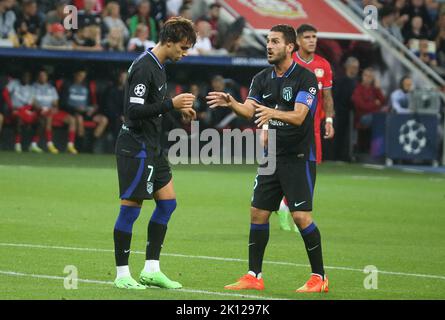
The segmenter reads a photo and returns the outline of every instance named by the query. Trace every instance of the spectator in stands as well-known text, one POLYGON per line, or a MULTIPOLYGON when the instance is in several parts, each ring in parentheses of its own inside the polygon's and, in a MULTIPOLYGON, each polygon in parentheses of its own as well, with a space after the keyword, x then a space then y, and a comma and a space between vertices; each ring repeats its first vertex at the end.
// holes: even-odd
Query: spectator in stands
POLYGON ((127 71, 121 70, 118 75, 116 79, 105 89, 103 99, 103 111, 108 120, 110 129, 113 136, 114 142, 116 139, 124 120, 123 115, 124 88, 128 75, 127 71))
MULTIPOLYGON (((440 30, 445 29, 445 12, 441 12, 441 13, 435 23, 434 27, 431 32, 430 35, 430 39, 434 40, 435 39, 436 39, 440 31, 440 30)), ((444 8, 445 10, 445 5, 444 8)))
POLYGON ((445 78, 445 68, 439 65, 437 60, 436 53, 435 42, 431 41, 427 39, 422 39, 420 40, 419 41, 419 46, 418 55, 420 59, 423 62, 441 76, 445 78))
POLYGON ((79 10, 78 13, 78 25, 79 29, 81 29, 85 27, 94 26, 97 28, 99 28, 102 22, 101 16, 99 15, 96 7, 98 2, 96 1, 98 0, 84 0, 83 4, 83 10, 79 10))
POLYGON ((400 25, 396 23, 396 13, 393 7, 387 6, 385 6, 380 10, 379 15, 381 19, 381 23, 384 28, 393 36, 399 41, 403 43, 404 43, 404 38, 403 38, 400 25))
POLYGON ((148 29, 148 37, 147 39, 152 41, 156 43, 158 38, 158 34, 156 21, 151 16, 151 6, 149 0, 142 0, 137 7, 137 11, 136 15, 132 16, 127 23, 129 27, 131 36, 135 38, 137 28, 139 24, 145 25, 148 29))
POLYGON ((35 109, 39 111, 40 115, 43 116, 45 124, 45 133, 48 151, 53 154, 58 154, 59 151, 54 144, 52 131, 53 121, 68 125, 68 138, 67 151, 72 154, 76 154, 78 153, 74 145, 76 132, 75 129, 76 125, 75 118, 65 111, 59 110, 58 105, 59 97, 55 87, 48 82, 48 74, 46 70, 43 69, 38 72, 37 81, 33 84, 34 96, 34 100, 33 105, 35 109))
POLYGON ((210 40, 212 44, 212 47, 217 48, 219 48, 219 42, 221 41, 220 36, 220 10, 221 6, 219 3, 215 2, 216 3, 212 3, 209 7, 209 10, 207 14, 199 18, 198 20, 202 20, 206 21, 210 24, 211 28, 210 40))
MULTIPOLYGON (((122 35, 125 43, 129 40, 129 32, 127 27, 120 17, 120 7, 118 3, 114 1, 110 1, 106 6, 104 11, 104 16, 103 20, 106 30, 107 36, 113 27, 119 29, 122 35)), ((117 35, 116 31, 115 32, 117 35)))
POLYGON ((246 22, 244 17, 238 17, 234 22, 230 24, 225 32, 220 31, 220 36, 222 36, 221 42, 221 48, 227 50, 228 53, 234 55, 243 55, 241 51, 242 36, 244 28, 245 28, 246 22))
POLYGON ((106 37, 102 43, 102 46, 104 50, 109 51, 116 51, 120 52, 125 50, 124 43, 124 37, 123 37, 121 29, 117 27, 112 27, 114 28, 111 28, 106 37))
POLYGON ((94 25, 90 25, 82 28, 77 31, 74 37, 73 46, 74 50, 95 51, 102 51, 103 49, 101 45, 101 35, 100 28, 94 25))
POLYGON ((188 92, 192 93, 196 98, 195 98, 193 107, 195 110, 197 114, 197 121, 199 121, 200 126, 200 130, 203 130, 210 127, 211 123, 211 115, 208 107, 205 98, 201 92, 200 87, 197 83, 192 83, 191 85, 190 83, 190 88, 188 92))
POLYGON ((18 36, 20 45, 27 47, 35 48, 36 47, 42 32, 43 22, 39 16, 37 10, 37 4, 35 0, 24 0, 22 3, 22 9, 18 15, 15 22, 15 26, 16 32, 18 36))
POLYGON ((131 52, 131 51, 138 52, 142 52, 156 45, 153 41, 148 40, 148 30, 147 26, 143 24, 139 24, 136 30, 135 38, 131 38, 128 44, 127 50, 131 52))
POLYGON ((409 96, 413 89, 413 82, 410 76, 405 75, 401 78, 400 83, 400 88, 391 93, 391 96, 390 96, 392 111, 399 114, 404 114, 411 113, 411 110, 409 110, 409 96))
POLYGON ((94 51, 98 51, 102 50, 101 43, 102 34, 101 30, 102 20, 100 15, 95 11, 97 6, 97 0, 84 0, 83 4, 84 10, 80 10, 78 13, 78 29, 73 38, 73 45, 74 49, 81 50, 94 51))
MULTIPOLYGON (((126 22, 128 18, 135 14, 137 5, 136 0, 111 0, 118 3, 120 7, 120 17, 122 21, 126 24, 126 22)), ((110 2, 108 1, 110 0, 106 0, 106 3, 110 2)))
POLYGON ((403 31, 403 36, 408 47, 410 48, 411 46, 411 40, 416 39, 428 38, 428 32, 426 28, 423 23, 423 18, 420 16, 414 16, 406 26, 406 27, 403 31))
POLYGON ((66 36, 64 27, 59 23, 55 23, 50 26, 49 31, 42 39, 41 44, 41 48, 45 49, 68 50, 72 50, 72 45, 71 41, 68 41, 66 36))
POLYGON ((186 1, 180 0, 167 0, 166 3, 166 8, 167 16, 178 16, 181 6, 186 5, 187 5, 186 1))
POLYGON ((158 30, 159 30, 163 27, 163 23, 167 20, 167 5, 165 0, 150 0, 151 6, 151 15, 155 20, 157 23, 158 30))
POLYGON ((188 5, 182 5, 179 10, 178 15, 190 20, 193 20, 192 15, 192 11, 190 6, 188 5))
MULTIPOLYGON (((226 108, 214 108, 210 110, 211 126, 217 128, 217 129, 232 128, 241 126, 241 122, 243 124, 247 121, 240 122, 235 113, 233 113, 230 109, 226 108)), ((211 80, 211 89, 208 91, 223 92, 230 93, 235 99, 239 100, 240 98, 239 90, 237 90, 235 83, 232 81, 224 79, 221 75, 215 75, 211 80)))
POLYGON ((3 92, 7 106, 11 110, 15 125, 15 152, 22 153, 22 133, 23 127, 28 126, 32 128, 32 141, 28 151, 39 153, 44 152, 38 145, 40 138, 41 123, 38 111, 33 107, 34 91, 31 84, 31 73, 28 71, 24 71, 21 76, 20 80, 12 79, 8 84, 6 88, 3 92))
POLYGON ((68 13, 64 13, 64 7, 69 4, 70 4, 69 0, 58 0, 56 3, 55 9, 50 11, 46 14, 45 21, 47 29, 47 32, 49 32, 50 26, 55 23, 58 23, 63 25, 64 18, 68 15, 68 13))
POLYGON ((438 33, 435 39, 436 49, 436 55, 438 62, 439 65, 443 67, 445 66, 445 28, 441 28, 438 33))
POLYGON ((402 10, 402 14, 407 14, 411 21, 415 16, 420 16, 422 19, 423 24, 424 24, 427 31, 431 29, 433 25, 432 21, 428 13, 424 0, 411 0, 404 10, 402 10))
POLYGON ((0 3, 0 46, 7 47, 18 47, 18 41, 14 26, 16 20, 16 16, 13 10, 11 10, 15 0, 2 0, 0 3))
POLYGON ((429 27, 433 27, 434 23, 434 22, 438 20, 440 5, 439 1, 435 0, 425 0, 425 6, 429 17, 431 22, 431 26, 429 27))
POLYGON ((410 21, 409 20, 409 15, 405 13, 404 12, 405 9, 407 5, 407 0, 395 0, 394 3, 394 9, 396 16, 397 19, 402 18, 400 17, 404 16, 404 22, 410 21))
POLYGON ((435 42, 431 42, 427 39, 420 39, 418 42, 418 50, 416 53, 423 62, 429 66, 433 68, 437 66, 438 64, 436 58, 435 42))
MULTIPOLYGON (((82 140, 84 140, 85 134, 85 130, 84 121, 93 121, 96 125, 94 132, 94 136, 95 140, 102 136, 106 128, 108 121, 106 117, 98 112, 98 107, 93 98, 86 80, 87 80, 87 72, 82 69, 75 71, 72 83, 65 83, 62 89, 61 100, 61 108, 75 117, 76 121, 78 137, 82 140)), ((85 149, 92 151, 94 145, 90 144, 85 149)))
POLYGON ((211 42, 209 37, 211 33, 211 26, 207 21, 201 20, 196 22, 197 40, 194 46, 188 50, 188 55, 208 55, 212 53, 213 49, 211 42))
POLYGON ((360 151, 368 152, 370 145, 371 129, 373 114, 379 112, 387 112, 388 110, 387 106, 385 106, 385 97, 379 86, 378 82, 375 78, 374 70, 371 68, 365 68, 362 73, 361 82, 357 84, 352 96, 352 101, 354 105, 355 113, 355 128, 357 128, 359 133, 358 146, 360 151))
POLYGON ((72 5, 76 6, 78 10, 83 10, 87 7, 91 7, 93 11, 97 13, 101 13, 104 7, 104 4, 106 0, 96 0, 92 1, 95 3, 91 6, 91 4, 92 3, 86 3, 86 0, 70 0, 72 4, 72 5))
POLYGON ((336 121, 334 123, 335 128, 334 145, 334 159, 342 161, 350 161, 349 147, 351 138, 350 136, 351 114, 354 108, 351 98, 358 81, 358 76, 360 65, 359 60, 354 57, 348 57, 344 63, 345 75, 334 82, 333 95, 334 100, 335 116, 336 121))

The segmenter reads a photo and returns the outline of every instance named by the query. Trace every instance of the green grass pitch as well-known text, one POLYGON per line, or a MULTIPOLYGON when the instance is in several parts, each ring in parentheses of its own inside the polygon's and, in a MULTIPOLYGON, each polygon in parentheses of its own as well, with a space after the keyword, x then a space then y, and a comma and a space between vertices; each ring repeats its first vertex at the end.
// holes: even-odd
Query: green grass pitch
MULTIPOLYGON (((112 286, 115 274, 112 232, 119 208, 117 177, 113 155, 39 155, 2 152, 0 158, 0 299, 273 299, 445 299, 445 175, 404 173, 393 170, 377 170, 356 165, 324 164, 318 170, 314 203, 314 217, 321 231, 326 269, 330 279, 329 294, 300 295, 293 291, 308 279, 310 270, 301 237, 295 233, 280 231, 276 215, 271 216, 271 233, 263 271, 266 288, 263 292, 244 291, 238 292, 224 291, 223 286, 234 281, 247 271, 247 244, 249 228, 249 206, 256 168, 252 166, 174 166, 173 171, 178 207, 171 219, 161 258, 161 266, 166 274, 183 284, 184 290, 150 289, 139 292, 118 290, 112 286), (64 268, 69 265, 77 267, 79 281, 76 289, 67 290, 64 286, 64 268), (367 275, 362 270, 371 264, 377 268, 377 289, 365 289, 364 284, 367 275)), ((134 225, 130 267, 134 276, 138 275, 143 265, 147 223, 153 209, 153 202, 145 202, 141 215, 134 225)))

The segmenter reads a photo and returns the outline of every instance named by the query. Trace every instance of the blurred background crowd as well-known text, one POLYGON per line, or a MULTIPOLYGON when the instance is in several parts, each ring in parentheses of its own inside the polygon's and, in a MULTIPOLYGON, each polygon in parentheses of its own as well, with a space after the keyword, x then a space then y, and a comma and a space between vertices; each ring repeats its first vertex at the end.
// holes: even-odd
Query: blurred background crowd
MULTIPOLYGON (((196 45, 188 53, 192 56, 223 56, 264 58, 265 51, 257 37, 246 37, 247 24, 242 16, 232 19, 225 18, 222 5, 217 1, 195 0, 71 0, 0 0, 0 47, 53 50, 77 50, 95 52, 143 52, 156 44, 161 26, 169 17, 181 15, 194 21, 198 38, 196 45), (78 29, 69 30, 63 26, 71 11, 63 9, 68 5, 74 5, 78 11, 78 29)), ((14 137, 0 132, 0 148, 22 150, 22 131, 18 128, 28 125, 32 127, 29 149, 40 153, 44 148, 56 154, 66 142, 68 152, 111 152, 113 143, 121 125, 122 115, 123 87, 129 63, 117 63, 113 66, 87 63, 58 64, 39 61, 28 64, 13 63, 8 66, 3 59, 0 74, 0 127, 16 126, 14 137), (49 120, 44 115, 38 120, 30 119, 30 123, 13 124, 8 112, 23 106, 44 110, 54 107, 58 115, 49 120), (66 133, 61 142, 53 142, 52 131, 61 129, 66 133), (97 147, 95 143, 101 139, 105 141, 97 147)), ((410 75, 404 67, 375 42, 355 40, 322 38, 318 40, 317 53, 330 61, 334 76, 333 90, 336 134, 334 141, 326 142, 325 158, 346 161, 352 160, 351 146, 361 152, 369 152, 370 119, 366 116, 376 112, 409 113, 409 95, 423 81, 410 75)), ((378 18, 381 26, 440 76, 445 78, 445 1, 423 0, 353 0, 361 9, 373 4, 378 10, 378 18)), ((188 90, 196 95, 196 108, 201 128, 254 128, 253 122, 237 118, 227 109, 208 110, 205 97, 209 90, 231 92, 239 101, 246 98, 251 77, 258 69, 233 70, 229 68, 171 68, 169 72, 169 90, 172 95, 188 90)), ((164 118, 166 129, 186 127, 178 116, 173 113, 164 118)), ((443 120, 443 104, 439 116, 443 120)))

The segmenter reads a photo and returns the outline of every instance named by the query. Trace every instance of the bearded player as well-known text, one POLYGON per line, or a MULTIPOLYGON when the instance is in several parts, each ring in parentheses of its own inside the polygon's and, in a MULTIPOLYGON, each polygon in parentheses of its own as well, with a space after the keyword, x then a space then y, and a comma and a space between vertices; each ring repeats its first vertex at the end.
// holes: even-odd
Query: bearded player
MULTIPOLYGON (((333 119, 334 115, 334 109, 332 93, 332 70, 329 62, 321 56, 315 54, 317 43, 317 28, 307 24, 302 24, 297 30, 297 42, 299 49, 294 53, 293 58, 296 63, 312 71, 316 75, 319 92, 317 98, 318 102, 314 122, 314 130, 316 150, 316 161, 319 165, 322 161, 322 153, 321 126, 324 121, 324 139, 332 139, 334 135, 333 119)), ((291 231, 290 220, 290 214, 285 197, 280 205, 280 209, 277 213, 279 217, 280 225, 281 230, 291 231)), ((294 225, 294 231, 298 232, 298 228, 294 225)))

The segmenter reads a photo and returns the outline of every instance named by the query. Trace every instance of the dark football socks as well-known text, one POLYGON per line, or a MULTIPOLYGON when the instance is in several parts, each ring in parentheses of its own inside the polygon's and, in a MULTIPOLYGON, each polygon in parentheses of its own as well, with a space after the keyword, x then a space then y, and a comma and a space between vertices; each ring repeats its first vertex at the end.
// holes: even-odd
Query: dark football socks
POLYGON ((324 277, 324 271, 322 254, 321 237, 319 230, 315 223, 310 223, 312 224, 300 231, 302 237, 304 241, 309 260, 312 268, 312 273, 320 275, 324 277))
POLYGON ((146 250, 146 260, 159 260, 160 254, 166 233, 167 229, 167 225, 160 224, 152 221, 150 221, 147 228, 148 236, 148 240, 146 250))
POLYGON ((137 207, 126 206, 122 205, 120 209, 120 212, 115 224, 114 230, 114 234, 115 256, 116 266, 124 266, 128 264, 132 234, 133 225, 139 215, 141 208, 137 207))
POLYGON ((249 241, 249 271, 255 273, 255 276, 258 277, 262 270, 262 265, 265 249, 267 245, 269 238, 269 223, 265 224, 251 224, 250 230, 249 241))

